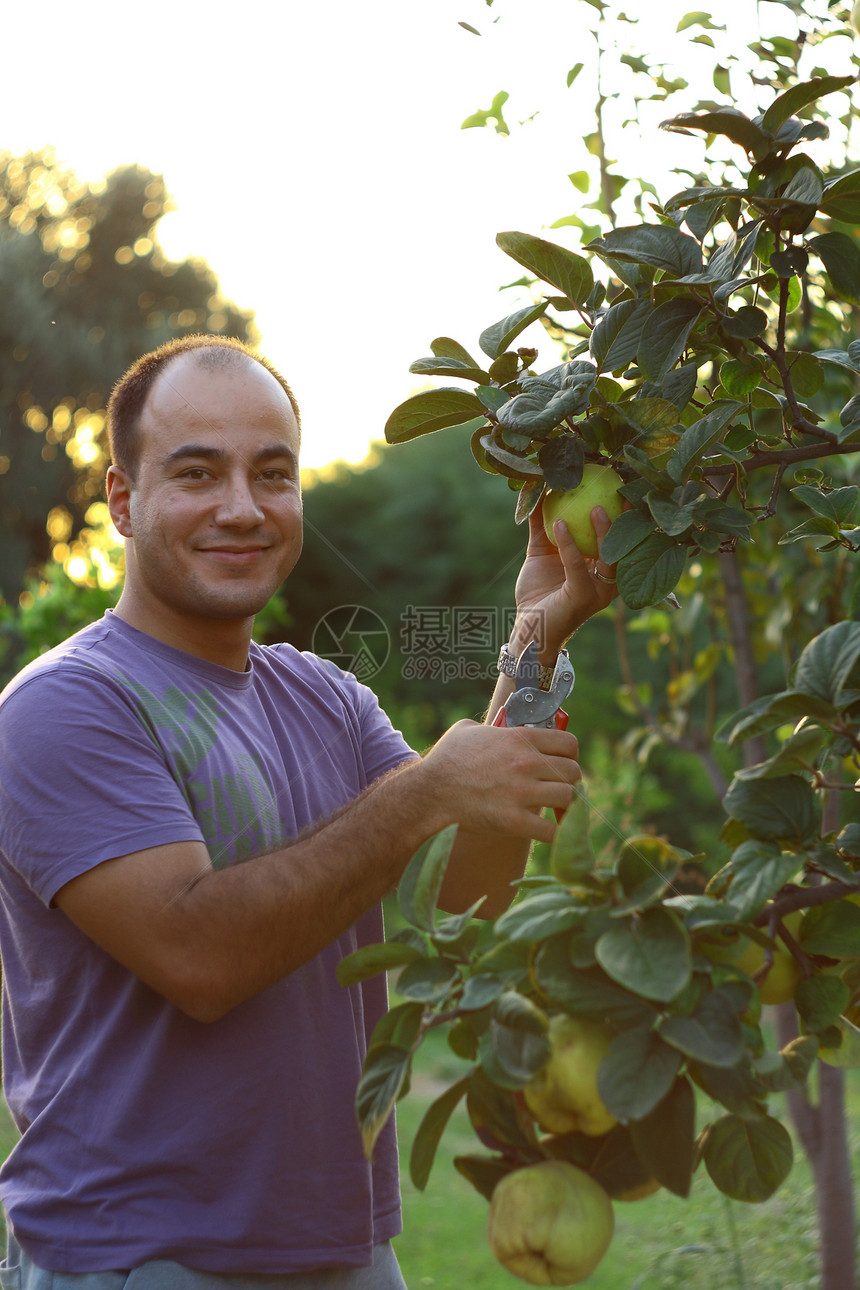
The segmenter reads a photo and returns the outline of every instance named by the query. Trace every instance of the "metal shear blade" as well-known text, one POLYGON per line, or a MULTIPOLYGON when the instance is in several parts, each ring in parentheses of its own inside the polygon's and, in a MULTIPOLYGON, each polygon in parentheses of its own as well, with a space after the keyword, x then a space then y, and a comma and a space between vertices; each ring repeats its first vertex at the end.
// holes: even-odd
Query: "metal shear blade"
POLYGON ((551 688, 547 690, 539 689, 538 682, 539 669, 537 643, 533 641, 523 652, 519 659, 515 676, 515 691, 505 705, 507 726, 553 725, 556 713, 573 688, 575 677, 573 666, 563 653, 559 655, 554 672, 551 688))

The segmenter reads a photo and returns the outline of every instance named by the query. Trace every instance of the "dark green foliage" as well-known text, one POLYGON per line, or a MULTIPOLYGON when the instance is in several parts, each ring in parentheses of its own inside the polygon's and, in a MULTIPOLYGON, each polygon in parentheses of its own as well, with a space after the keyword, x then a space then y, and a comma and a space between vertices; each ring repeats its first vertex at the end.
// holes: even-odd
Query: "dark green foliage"
POLYGON ((97 455, 77 467, 65 448, 74 438, 78 418, 101 417, 111 388, 129 364, 141 354, 178 335, 211 330, 248 340, 252 333, 252 317, 220 299, 215 273, 202 261, 168 262, 157 246, 155 226, 170 204, 162 179, 135 165, 112 172, 101 187, 83 185, 46 151, 15 158, 0 156, 0 537, 0 595, 14 605, 27 577, 47 561, 52 546, 44 522, 55 506, 70 513, 72 538, 84 525, 87 508, 101 492, 106 454, 102 437, 97 455))

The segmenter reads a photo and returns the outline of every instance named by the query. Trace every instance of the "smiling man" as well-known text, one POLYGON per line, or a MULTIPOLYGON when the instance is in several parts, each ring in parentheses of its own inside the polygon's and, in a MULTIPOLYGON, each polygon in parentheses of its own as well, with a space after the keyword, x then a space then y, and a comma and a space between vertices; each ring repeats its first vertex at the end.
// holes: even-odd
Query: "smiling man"
MULTIPOLYGON (((343 990, 335 972, 341 957, 382 937, 380 901, 423 841, 451 823, 461 826, 442 896, 445 907, 459 911, 486 895, 482 913, 494 917, 509 901, 532 839, 550 840, 556 827, 541 810, 566 807, 579 774, 575 736, 558 729, 503 729, 462 720, 421 759, 412 753, 364 685, 312 654, 252 643, 253 617, 294 569, 302 546, 298 410, 290 388, 273 367, 237 342, 195 336, 146 355, 119 381, 107 410, 113 460, 106 479, 111 516, 125 540, 125 584, 116 610, 27 667, 0 696, 0 953, 4 967, 3 1084, 22 1138, 0 1173, 11 1238, 2 1284, 45 1290, 396 1290, 404 1285, 389 1241, 400 1229, 396 1147, 390 1125, 369 1164, 364 1158, 352 1103, 369 1037, 387 1002, 378 979, 343 990)), ((517 589, 518 615, 508 650, 515 657, 542 620, 544 662, 611 596, 612 570, 584 560, 564 531, 553 548, 536 515, 517 589)), ((510 678, 501 676, 487 719, 512 691, 510 678)))

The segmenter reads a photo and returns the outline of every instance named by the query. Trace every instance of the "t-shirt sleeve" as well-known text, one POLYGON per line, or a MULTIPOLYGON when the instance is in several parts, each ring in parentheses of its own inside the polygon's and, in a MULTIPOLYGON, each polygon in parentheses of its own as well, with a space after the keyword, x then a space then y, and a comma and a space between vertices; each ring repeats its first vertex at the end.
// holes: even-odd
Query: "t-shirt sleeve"
POLYGON ((381 707, 378 698, 370 688, 358 681, 352 673, 343 670, 329 660, 318 657, 317 661, 325 673, 338 687, 357 724, 365 781, 368 785, 389 771, 408 761, 418 759, 418 754, 412 750, 400 731, 394 728, 390 719, 381 707))
POLYGON ((42 673, 21 684, 0 706, 0 848, 10 865, 47 906, 65 883, 106 860, 167 843, 204 839, 202 832, 157 745, 118 687, 88 669, 69 667, 42 673))

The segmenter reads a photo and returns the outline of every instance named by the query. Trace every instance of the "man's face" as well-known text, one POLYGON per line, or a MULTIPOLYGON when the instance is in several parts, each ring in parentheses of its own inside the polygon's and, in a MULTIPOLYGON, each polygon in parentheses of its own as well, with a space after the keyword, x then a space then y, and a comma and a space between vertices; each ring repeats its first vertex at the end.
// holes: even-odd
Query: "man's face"
POLYGON ((230 366, 207 368, 191 352, 172 361, 158 378, 145 405, 139 425, 139 466, 134 482, 112 467, 107 484, 114 522, 127 542, 126 590, 152 626, 170 619, 225 621, 250 618, 264 606, 295 565, 302 545, 302 512, 298 462, 299 432, 289 399, 273 376, 254 360, 240 356, 230 366))

